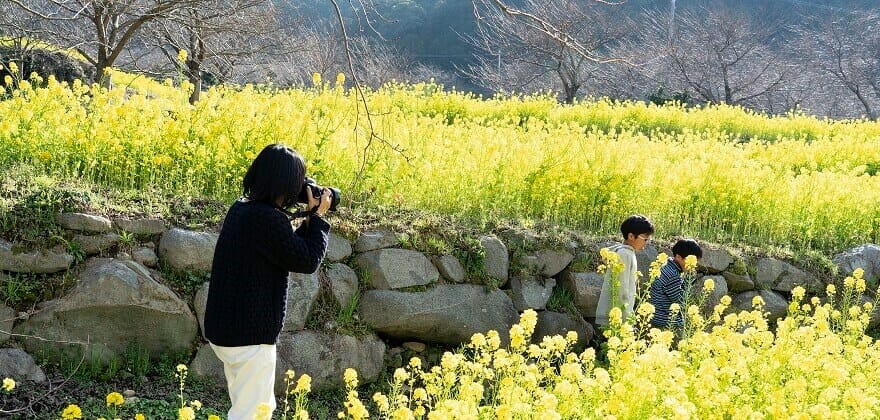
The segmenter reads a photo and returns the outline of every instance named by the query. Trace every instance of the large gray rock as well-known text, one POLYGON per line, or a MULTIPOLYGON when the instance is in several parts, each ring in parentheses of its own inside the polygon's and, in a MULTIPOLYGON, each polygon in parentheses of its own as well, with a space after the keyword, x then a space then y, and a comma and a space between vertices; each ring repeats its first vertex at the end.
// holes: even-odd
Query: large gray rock
POLYGON ((592 339, 595 332, 594 328, 579 315, 573 317, 569 314, 549 311, 538 311, 538 320, 532 338, 532 343, 540 343, 544 336, 551 336, 560 335, 564 337, 569 331, 575 331, 579 337, 574 347, 583 348, 592 339))
POLYGON ((189 270, 210 271, 215 247, 219 235, 215 233, 191 231, 175 228, 163 234, 159 244, 159 255, 174 268, 180 270, 189 270))
POLYGON ((447 279, 456 283, 460 283, 464 281, 466 273, 458 259, 452 255, 444 255, 440 256, 435 256, 431 258, 431 260, 443 278, 447 279))
POLYGON ((302 330, 305 326, 307 320, 313 309, 320 291, 320 283, 317 272, 309 274, 293 273, 289 273, 287 293, 287 308, 282 331, 286 332, 290 332, 302 330))
POLYGON ((74 261, 74 257, 68 253, 57 250, 43 250, 27 252, 18 252, 12 243, 0 239, 0 270, 21 273, 28 273, 43 274, 54 273, 67 270, 74 261))
POLYGON ((204 322, 210 282, 204 282, 203 284, 195 294, 193 301, 193 305, 199 325, 202 336, 207 340, 205 336, 204 322))
POLYGON ((349 241, 343 237, 332 232, 329 235, 328 245, 325 256, 325 260, 332 262, 337 262, 349 257, 352 253, 352 247, 349 241))
POLYGON ((358 293, 359 287, 359 281, 356 272, 346 265, 341 263, 335 263, 328 266, 325 273, 330 284, 331 292, 339 305, 344 308, 349 304, 354 296, 358 293))
POLYGON ((724 277, 720 275, 708 275, 697 279, 691 289, 691 293, 696 297, 701 296, 703 292, 705 281, 710 279, 714 282, 714 286, 703 305, 703 309, 706 311, 710 311, 718 304, 719 304, 722 297, 729 294, 728 286, 724 277))
POLYGON ((537 251, 535 255, 524 258, 520 260, 521 264, 539 274, 545 277, 551 277, 556 275, 566 268, 573 259, 572 255, 566 251, 560 250, 544 249, 537 251))
POLYGON ((17 61, 22 75, 30 75, 33 71, 42 76, 53 75, 59 83, 63 81, 71 85, 77 80, 82 81, 87 85, 94 79, 96 71, 95 66, 77 58, 65 51, 51 51, 42 47, 34 48, 30 45, 23 47, 17 45, 8 44, 0 46, 0 62, 17 61))
POLYGON ((152 235, 164 233, 167 229, 164 221, 160 219, 116 219, 114 224, 118 230, 140 235, 152 235))
POLYGON ((80 213, 62 213, 57 216, 56 220, 63 228, 77 231, 93 233, 104 233, 112 230, 112 222, 108 219, 104 217, 80 213))
POLYGON ((131 260, 93 259, 88 262, 76 285, 66 296, 45 303, 42 309, 14 329, 17 333, 38 336, 52 341, 25 339, 24 344, 29 351, 45 351, 50 356, 66 353, 81 354, 82 347, 62 344, 56 341, 89 342, 88 357, 100 360, 123 353, 129 344, 138 344, 153 354, 188 351, 198 331, 197 321, 186 303, 180 299, 169 289, 154 279, 147 268, 131 260))
POLYGON ((508 280, 509 264, 509 260, 508 249, 500 239, 494 236, 484 236, 479 239, 484 251, 484 263, 485 273, 490 277, 500 280, 502 285, 506 284, 508 280))
POLYGON ((343 375, 347 367, 357 370, 360 385, 375 382, 384 368, 385 344, 373 334, 360 338, 344 335, 311 331, 304 331, 292 334, 283 333, 278 340, 278 357, 276 371, 276 393, 282 396, 285 390, 285 371, 293 370, 297 379, 304 373, 310 375, 312 392, 344 388, 343 375))
POLYGON ((778 291, 789 292, 796 286, 804 287, 807 292, 815 294, 823 292, 824 285, 814 276, 788 263, 771 258, 764 258, 759 260, 756 266, 755 283, 759 289, 770 289, 778 291))
POLYGON ((754 297, 760 295, 764 302, 763 312, 768 313, 768 321, 773 322, 783 317, 787 314, 788 306, 788 302, 779 294, 771 290, 762 290, 758 291, 749 291, 738 294, 732 297, 732 301, 731 306, 728 311, 734 310, 737 311, 753 311, 752 301, 754 297))
POLYGON ((24 380, 41 383, 46 381, 46 376, 39 366, 35 362, 33 358, 22 349, 14 348, 5 348, 0 350, 0 378, 11 378, 17 381, 24 380))
POLYGON ((439 272, 429 260, 422 254, 416 251, 394 248, 387 248, 367 252, 359 255, 356 259, 357 266, 364 270, 373 288, 380 289, 396 289, 414 286, 431 284, 439 279, 439 272))
POLYGON ((846 276, 851 275, 856 268, 862 268, 864 271, 864 279, 874 281, 880 279, 880 246, 873 244, 866 244, 850 249, 834 256, 832 260, 838 267, 839 273, 846 276))
POLYGON ((518 315, 510 298, 500 290, 486 291, 484 287, 476 285, 462 284, 460 285, 439 285, 425 292, 403 292, 383 290, 372 290, 365 292, 360 301, 359 312, 360 318, 375 331, 399 339, 452 344, 468 342, 473 334, 496 330, 506 343, 509 337, 508 331, 511 326, 518 321, 518 315))
POLYGON ((561 276, 560 286, 566 288, 572 295, 575 306, 584 317, 593 318, 596 316, 596 310, 604 281, 604 275, 594 272, 588 272, 584 273, 576 272, 564 272, 561 276))
POLYGON ((360 235, 356 241, 354 248, 356 252, 361 253, 379 249, 393 247, 399 245, 399 241, 394 233, 386 231, 369 231, 360 235))
POLYGON ((118 244, 120 240, 120 235, 113 233, 107 233, 100 235, 86 235, 76 234, 73 238, 73 242, 77 243, 86 255, 95 255, 107 250, 118 244))
POLYGON ((738 274, 727 271, 721 273, 728 285, 729 293, 737 293, 755 289, 755 284, 748 273, 744 274, 738 274))
POLYGON ((556 284, 556 279, 539 279, 532 276, 521 277, 517 275, 510 280, 512 298, 515 308, 519 311, 523 311, 527 309, 533 309, 544 310, 556 284))
POLYGON ((216 385, 226 388, 226 380, 222 361, 217 357, 210 344, 203 344, 198 350, 196 355, 193 360, 189 365, 189 372, 197 377, 211 381, 216 385))
MULTIPOLYGON (((0 302, 0 344, 5 343, 10 337, 8 333, 12 331, 14 323, 16 319, 16 313, 14 309, 8 307, 4 304, 0 302)), ((0 280, 3 280, 4 275, 0 274, 0 280)))
POLYGON ((721 249, 714 249, 702 247, 703 255, 699 260, 698 265, 699 271, 711 274, 716 274, 725 270, 733 263, 734 259, 727 250, 721 249))

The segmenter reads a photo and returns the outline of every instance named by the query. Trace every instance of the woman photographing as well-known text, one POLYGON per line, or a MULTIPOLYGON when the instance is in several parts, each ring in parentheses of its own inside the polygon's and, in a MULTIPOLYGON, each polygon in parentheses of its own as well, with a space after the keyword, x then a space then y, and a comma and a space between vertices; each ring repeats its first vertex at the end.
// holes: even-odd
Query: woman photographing
POLYGON ((331 194, 327 188, 321 188, 320 197, 315 197, 312 188, 304 188, 306 170, 304 159, 289 147, 273 144, 264 148, 251 164, 243 180, 243 196, 230 207, 220 232, 214 255, 204 323, 206 337, 215 353, 222 362, 232 405, 228 413, 229 420, 252 419, 261 403, 269 404, 273 411, 276 405, 274 391, 276 363, 276 344, 284 321, 289 272, 312 273, 318 269, 326 250, 330 225, 323 217, 331 206, 331 194), (295 204, 304 190, 309 211, 295 231, 285 209, 295 204))

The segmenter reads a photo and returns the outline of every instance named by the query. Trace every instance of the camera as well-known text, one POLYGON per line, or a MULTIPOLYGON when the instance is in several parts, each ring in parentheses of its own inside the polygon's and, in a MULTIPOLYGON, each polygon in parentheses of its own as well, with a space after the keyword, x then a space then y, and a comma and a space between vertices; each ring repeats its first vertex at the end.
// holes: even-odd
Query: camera
MULTIPOLYGON (((308 204, 308 196, 307 189, 311 189, 313 197, 318 198, 322 195, 322 187, 318 186, 314 179, 306 176, 303 187, 298 196, 298 202, 304 204, 308 204)), ((329 211, 335 211, 340 199, 340 190, 332 187, 326 187, 330 192, 331 203, 329 211)))

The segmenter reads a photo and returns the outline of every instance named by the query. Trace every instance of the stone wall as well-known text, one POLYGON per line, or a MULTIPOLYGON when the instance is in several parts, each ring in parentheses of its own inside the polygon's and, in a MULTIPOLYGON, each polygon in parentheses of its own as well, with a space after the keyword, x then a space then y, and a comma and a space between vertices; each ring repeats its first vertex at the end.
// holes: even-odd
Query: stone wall
MULTIPOLYGON (((332 232, 324 264, 316 274, 290 274, 287 316, 279 342, 278 387, 283 390, 284 369, 312 375, 315 390, 341 386, 342 371, 350 366, 357 369, 363 382, 375 381, 386 366, 399 366, 406 357, 418 356, 436 364, 437 355, 426 351, 427 344, 455 345, 468 341, 472 334, 496 329, 504 339, 522 311, 533 308, 540 314, 535 338, 577 330, 582 346, 595 334, 591 323, 604 277, 578 262, 598 259, 598 249, 611 243, 569 240, 563 247, 544 248, 536 234, 526 231, 478 237, 484 256, 484 275, 473 279, 453 254, 431 255, 401 247, 399 237, 391 231, 367 231, 350 240, 332 232), (356 318, 370 330, 357 336, 344 335, 332 324, 308 328, 309 320, 326 305, 331 298, 341 309, 357 302, 356 318), (548 311, 547 304, 556 287, 569 290, 577 314, 548 311), (499 287, 486 287, 486 278, 499 287)), ((11 341, 6 333, 0 336, 0 373, 35 380, 46 378, 28 355, 38 353, 51 357, 78 356, 85 350, 88 357, 102 359, 120 356, 132 342, 146 348, 153 354, 164 352, 195 354, 190 371, 223 382, 222 367, 200 333, 209 283, 205 282, 188 302, 169 289, 157 268, 160 262, 175 271, 209 271, 218 234, 167 227, 163 220, 114 220, 86 214, 66 213, 56 219, 81 252, 78 258, 62 248, 23 252, 14 244, 0 239, 0 276, 22 273, 74 273, 77 283, 62 297, 39 303, 34 311, 20 314, 0 303, 0 330, 22 335, 11 341)), ((774 258, 744 259, 725 250, 706 247, 698 270, 715 281, 712 303, 729 293, 736 309, 750 309, 752 296, 762 295, 772 321, 785 315, 792 287, 800 285, 813 294, 823 293, 827 280, 774 258)), ((880 247, 868 243, 833 257, 842 275, 864 267, 867 279, 880 276, 880 247)), ((651 244, 637 255, 641 272, 645 272, 661 250, 651 244)), ((880 321, 875 315, 872 326, 880 321)))

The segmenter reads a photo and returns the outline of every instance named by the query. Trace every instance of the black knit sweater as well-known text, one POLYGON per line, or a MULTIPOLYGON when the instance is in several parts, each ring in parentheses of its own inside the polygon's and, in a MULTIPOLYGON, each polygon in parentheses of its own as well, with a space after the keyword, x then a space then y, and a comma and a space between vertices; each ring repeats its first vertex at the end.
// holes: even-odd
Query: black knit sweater
POLYGON ((215 345, 230 347, 263 344, 275 344, 281 330, 286 310, 286 297, 289 272, 314 273, 323 259, 331 226, 319 216, 312 216, 294 231, 287 217, 271 205, 263 202, 238 200, 232 205, 227 214, 219 236, 214 255, 204 323, 206 338, 215 345))

